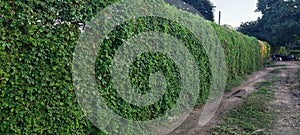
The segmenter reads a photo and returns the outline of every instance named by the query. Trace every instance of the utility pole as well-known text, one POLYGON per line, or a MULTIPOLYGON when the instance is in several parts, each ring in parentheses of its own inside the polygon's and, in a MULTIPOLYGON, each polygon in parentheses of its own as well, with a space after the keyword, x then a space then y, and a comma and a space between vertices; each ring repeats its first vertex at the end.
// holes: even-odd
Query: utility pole
POLYGON ((218 23, 220 26, 221 22, 221 11, 219 11, 219 19, 218 23))

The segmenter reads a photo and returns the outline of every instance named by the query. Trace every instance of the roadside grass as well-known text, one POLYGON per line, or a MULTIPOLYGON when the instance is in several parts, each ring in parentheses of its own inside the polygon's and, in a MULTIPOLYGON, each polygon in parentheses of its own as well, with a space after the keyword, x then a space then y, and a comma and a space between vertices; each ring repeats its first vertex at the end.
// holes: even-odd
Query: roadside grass
POLYGON ((296 74, 296 79, 299 80, 300 80, 300 70, 299 68, 296 74))
MULTIPOLYGON (((295 79, 299 81, 300 81, 300 69, 297 70, 299 71, 297 71, 295 79)), ((300 92, 300 84, 296 85, 294 88, 295 90, 299 90, 300 92)))
POLYGON ((245 81, 246 78, 244 77, 241 77, 237 78, 238 79, 228 81, 225 89, 225 92, 229 92, 233 90, 232 89, 240 85, 241 83, 241 82, 245 81))
POLYGON ((270 73, 274 73, 277 74, 281 73, 282 70, 285 70, 289 68, 277 68, 279 69, 275 69, 270 72, 270 73))
POLYGON ((273 70, 269 73, 273 73, 277 74, 281 73, 281 69, 275 69, 273 70))
POLYGON ((264 65, 264 67, 283 67, 288 65, 282 64, 275 64, 275 62, 266 62, 264 65))
POLYGON ((272 98, 274 97, 274 93, 270 87, 272 84, 272 82, 261 82, 256 84, 257 91, 249 95, 242 104, 235 108, 225 113, 220 117, 222 117, 222 121, 217 127, 212 130, 212 134, 217 135, 222 135, 226 134, 235 135, 253 135, 251 134, 262 135, 267 134, 272 122, 275 118, 275 112, 269 107, 269 103, 272 98))

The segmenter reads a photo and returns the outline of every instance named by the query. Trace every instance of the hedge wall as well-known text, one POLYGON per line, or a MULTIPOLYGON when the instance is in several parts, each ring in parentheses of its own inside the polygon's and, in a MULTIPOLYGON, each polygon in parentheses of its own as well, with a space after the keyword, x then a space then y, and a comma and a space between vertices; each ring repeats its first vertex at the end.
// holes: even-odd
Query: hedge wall
POLYGON ((43 1, 29 0, 27 1, 17 0, 11 1, 0 1, 0 76, 1 80, 0 89, 0 134, 61 134, 63 133, 68 134, 72 133, 81 134, 100 133, 98 129, 91 124, 85 117, 77 102, 72 82, 71 66, 74 49, 76 45, 76 41, 79 37, 81 24, 91 19, 95 14, 113 1, 101 1, 97 0, 85 1, 63 1, 51 0, 43 1), (59 20, 64 23, 55 24, 55 20, 59 20))
POLYGON ((240 33, 234 30, 230 30, 230 29, 226 27, 220 26, 214 23, 212 23, 213 28, 214 27, 217 34, 221 42, 226 56, 226 60, 228 68, 228 83, 233 82, 248 74, 253 73, 251 72, 256 71, 262 67, 264 62, 266 62, 266 60, 270 58, 270 46, 268 43, 260 41, 252 37, 247 36, 240 33))
MULTIPOLYGON (((64 1, 51 0, 47 1, 39 1, 31 0, 24 2, 20 0, 13 1, 0 1, 0 85, 0 134, 20 134, 24 133, 31 134, 104 134, 86 119, 85 115, 81 109, 75 96, 71 70, 72 70, 73 53, 80 34, 80 28, 103 8, 118 0, 105 1, 101 0, 81 1, 76 0, 64 1)), ((131 83, 144 92, 149 90, 149 86, 140 84, 148 82, 149 73, 157 71, 157 67, 162 68, 170 83, 167 87, 170 94, 162 98, 167 102, 158 103, 151 108, 138 108, 132 107, 124 112, 121 107, 127 106, 124 102, 119 102, 121 98, 110 98, 116 93, 109 91, 102 91, 102 93, 111 104, 112 109, 127 118, 135 120, 146 120, 161 116, 159 115, 173 106, 179 93, 173 89, 178 89, 178 81, 181 81, 177 74, 176 67, 166 56, 156 53, 149 53, 138 57, 139 59, 133 64, 140 65, 131 69, 133 78, 139 78, 142 82, 137 82, 133 79, 131 83), (138 109, 142 110, 139 114, 131 115, 138 109), (148 70, 149 72, 139 72, 139 68, 148 70), (151 63, 152 67, 146 67, 147 63, 151 63)), ((111 33, 111 40, 108 40, 102 45, 109 48, 99 50, 100 54, 107 53, 107 57, 113 54, 114 47, 112 43, 120 44, 124 40, 135 34, 145 31, 157 31, 171 34, 184 42, 193 53, 197 54, 196 60, 198 65, 205 74, 201 74, 200 94, 198 99, 198 103, 202 103, 206 101, 208 93, 211 73, 206 55, 202 47, 203 42, 197 42, 187 30, 176 23, 157 18, 146 17, 137 19, 138 24, 130 21, 124 24, 111 33)), ((267 56, 268 52, 260 53, 261 47, 256 39, 211 23, 216 32, 222 44, 225 53, 229 76, 228 79, 233 80, 239 77, 257 70, 261 67, 261 57, 267 56)), ((98 56, 97 63, 99 70, 96 71, 97 76, 101 76, 104 79, 98 79, 99 84, 111 86, 111 84, 106 84, 105 79, 109 79, 102 75, 109 71, 99 67, 109 63, 100 60, 105 58, 98 56)), ((203 20, 199 17, 189 14, 189 15, 199 19, 208 26, 210 23, 203 20)), ((117 130, 119 127, 111 127, 117 130)))

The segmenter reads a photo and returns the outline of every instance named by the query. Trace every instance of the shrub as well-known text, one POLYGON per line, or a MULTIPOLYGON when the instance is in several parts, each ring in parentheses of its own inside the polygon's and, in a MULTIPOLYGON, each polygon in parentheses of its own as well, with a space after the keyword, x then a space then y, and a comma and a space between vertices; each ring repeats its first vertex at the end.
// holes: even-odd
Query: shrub
POLYGON ((264 64, 270 57, 270 50, 271 50, 270 46, 267 42, 259 41, 259 42, 261 46, 261 51, 260 49, 261 55, 260 53, 261 57, 261 64, 264 64))
POLYGON ((280 46, 279 51, 278 49, 278 54, 284 56, 288 55, 286 48, 284 46, 280 46))
POLYGON ((292 50, 291 49, 290 54, 295 56, 296 58, 300 58, 300 50, 292 50))

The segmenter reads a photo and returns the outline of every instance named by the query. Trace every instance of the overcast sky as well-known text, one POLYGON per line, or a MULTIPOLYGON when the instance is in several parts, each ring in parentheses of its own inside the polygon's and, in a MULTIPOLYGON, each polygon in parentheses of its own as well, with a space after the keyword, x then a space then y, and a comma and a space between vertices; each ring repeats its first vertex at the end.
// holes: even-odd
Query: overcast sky
POLYGON ((255 12, 257 0, 211 0, 215 7, 216 5, 215 12, 215 21, 218 22, 219 11, 221 11, 222 14, 221 19, 221 24, 228 24, 234 27, 236 27, 240 26, 241 22, 244 22, 257 20, 257 18, 261 16, 261 13, 259 12, 255 12))

